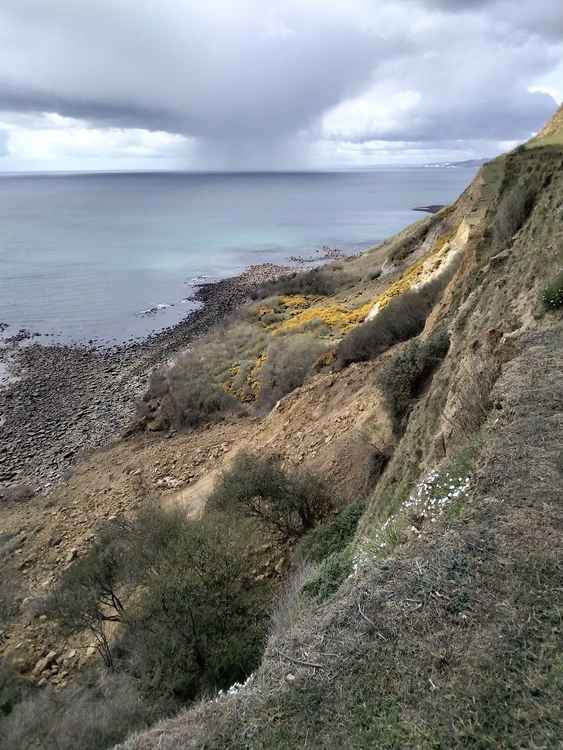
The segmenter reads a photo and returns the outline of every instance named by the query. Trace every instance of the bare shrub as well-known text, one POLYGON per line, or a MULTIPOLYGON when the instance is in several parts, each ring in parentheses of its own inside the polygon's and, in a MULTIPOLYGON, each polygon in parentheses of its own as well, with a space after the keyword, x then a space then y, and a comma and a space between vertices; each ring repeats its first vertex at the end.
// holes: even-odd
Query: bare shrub
POLYGON ((132 731, 140 729, 147 725, 156 716, 147 704, 143 702, 133 680, 124 675, 111 675, 107 674, 96 684, 86 684, 77 688, 70 688, 56 693, 46 690, 30 693, 12 708, 11 713, 0 723, 0 750, 9 750, 29 748, 54 748, 60 750, 104 750, 126 738, 132 731))
POLYGON ((142 693, 152 700, 156 694, 172 706, 194 699, 206 690, 223 689, 244 678, 254 669, 261 654, 269 603, 268 584, 251 584, 246 574, 246 561, 236 537, 210 516, 200 521, 190 521, 179 511, 167 511, 148 505, 132 520, 122 520, 109 524, 86 556, 76 562, 65 572, 52 600, 52 611, 66 631, 77 632, 87 628, 94 634, 99 652, 106 666, 123 671, 135 677, 142 693), (120 638, 111 642, 106 628, 110 622, 120 622, 120 638))
POLYGON ((327 346, 309 332, 290 336, 275 338, 268 348, 266 361, 260 372, 259 378, 260 386, 260 401, 262 405, 270 408, 283 397, 303 384, 310 373, 315 363, 326 350, 327 346))
POLYGON ((306 272, 297 272, 266 283, 255 289, 251 292, 251 299, 262 299, 272 296, 299 294, 317 296, 330 296, 343 287, 351 285, 357 279, 338 268, 329 266, 324 268, 316 268, 306 272))
POLYGON ((518 182, 504 194, 498 206, 493 229, 494 240, 498 246, 504 247, 510 244, 512 239, 528 218, 533 208, 536 196, 533 190, 522 182, 518 182))
POLYGON ((294 472, 291 476, 282 468, 280 456, 259 457, 242 451, 236 457, 231 467, 223 472, 207 503, 213 508, 238 511, 245 516, 259 520, 283 541, 295 540, 310 530, 328 514, 334 505, 334 495, 328 485, 320 478, 311 472, 303 470, 294 472))

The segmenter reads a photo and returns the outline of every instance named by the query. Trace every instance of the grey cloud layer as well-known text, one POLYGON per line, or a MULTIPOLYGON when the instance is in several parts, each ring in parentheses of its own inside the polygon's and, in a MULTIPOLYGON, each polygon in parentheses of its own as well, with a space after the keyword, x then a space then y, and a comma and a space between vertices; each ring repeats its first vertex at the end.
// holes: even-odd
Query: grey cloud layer
POLYGON ((0 109, 24 112, 52 111, 103 125, 167 130, 229 143, 275 140, 306 130, 317 132, 323 114, 344 100, 359 95, 379 80, 391 81, 398 91, 411 90, 421 94, 416 108, 394 125, 367 127, 363 132, 327 134, 353 141, 380 139, 419 141, 477 138, 497 139, 522 138, 540 126, 556 107, 550 96, 528 93, 528 86, 555 67, 563 50, 563 13, 561 0, 536 0, 515 11, 513 0, 378 0, 347 0, 331 4, 317 0, 226 0, 205 4, 182 0, 96 0, 3 0, 0 9, 0 109))

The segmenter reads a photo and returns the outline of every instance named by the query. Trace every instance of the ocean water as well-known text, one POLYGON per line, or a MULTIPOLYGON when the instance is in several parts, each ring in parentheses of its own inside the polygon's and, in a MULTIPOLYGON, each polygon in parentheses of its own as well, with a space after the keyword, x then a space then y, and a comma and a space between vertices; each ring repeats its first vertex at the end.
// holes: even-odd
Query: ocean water
POLYGON ((475 168, 432 168, 390 168, 352 172, 219 174, 169 173, 76 174, 0 176, 0 322, 9 326, 1 335, 8 336, 23 328, 42 335, 36 341, 89 341, 113 343, 141 337, 175 323, 196 306, 187 300, 198 280, 213 280, 237 273, 250 264, 266 261, 286 263, 290 255, 310 256, 324 244, 350 253, 360 251, 390 236, 423 216, 411 210, 416 206, 453 201, 475 175, 475 168), (142 314, 155 306, 157 312, 142 314))

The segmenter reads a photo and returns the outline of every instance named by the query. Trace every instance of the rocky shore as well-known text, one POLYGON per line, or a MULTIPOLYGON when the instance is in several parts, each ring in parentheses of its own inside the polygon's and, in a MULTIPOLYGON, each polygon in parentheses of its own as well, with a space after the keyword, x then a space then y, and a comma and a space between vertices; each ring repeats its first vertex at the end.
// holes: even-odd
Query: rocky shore
POLYGON ((23 498, 37 492, 46 492, 62 478, 80 456, 109 443, 123 434, 131 424, 135 414, 135 401, 142 393, 150 371, 187 346, 193 338, 203 333, 248 299, 251 289, 288 272, 290 267, 264 263, 250 267, 240 275, 214 283, 201 284, 193 298, 204 305, 175 326, 163 330, 142 341, 109 348, 90 346, 43 345, 28 341, 7 343, 0 350, 0 367, 3 371, 3 380, 0 384, 0 500, 23 498), (6 379, 6 370, 11 374, 11 379, 6 379))

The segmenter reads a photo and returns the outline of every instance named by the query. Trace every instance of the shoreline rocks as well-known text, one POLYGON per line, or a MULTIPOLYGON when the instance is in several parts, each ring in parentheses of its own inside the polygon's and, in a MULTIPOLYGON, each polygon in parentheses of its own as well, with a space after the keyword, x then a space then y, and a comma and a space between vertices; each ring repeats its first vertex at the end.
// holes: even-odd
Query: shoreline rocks
POLYGON ((198 286, 193 299, 204 304, 177 324, 139 341, 110 347, 101 347, 94 344, 74 345, 47 345, 34 342, 0 349, 0 363, 9 364, 11 377, 0 385, 0 495, 9 500, 11 487, 24 485, 42 493, 48 492, 85 453, 109 444, 124 433, 134 418, 136 400, 142 395, 148 376, 153 369, 187 346, 192 339, 202 334, 246 301, 252 288, 291 271, 290 267, 265 263, 251 266, 238 276, 198 286))

